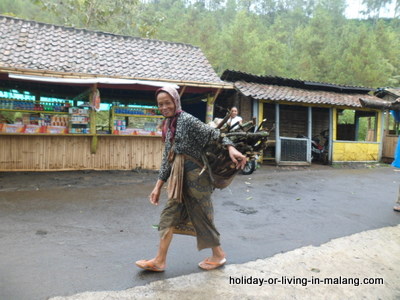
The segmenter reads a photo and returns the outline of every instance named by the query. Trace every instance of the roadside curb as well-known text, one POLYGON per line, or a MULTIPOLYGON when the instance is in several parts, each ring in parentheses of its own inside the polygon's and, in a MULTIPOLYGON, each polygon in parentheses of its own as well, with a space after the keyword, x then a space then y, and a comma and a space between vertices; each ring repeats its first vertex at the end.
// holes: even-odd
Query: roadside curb
POLYGON ((392 227, 388 227, 367 231, 336 239, 317 247, 313 246, 307 246, 271 257, 242 264, 228 265, 219 270, 208 272, 201 272, 154 282, 122 291, 86 292, 66 297, 54 297, 49 300, 88 300, 123 299, 252 299, 263 297, 274 299, 352 299, 356 298, 373 299, 400 299, 400 288, 397 283, 400 276, 400 225, 392 227), (367 284, 362 281, 367 280, 371 284, 367 284), (274 281, 276 284, 268 284, 274 281))

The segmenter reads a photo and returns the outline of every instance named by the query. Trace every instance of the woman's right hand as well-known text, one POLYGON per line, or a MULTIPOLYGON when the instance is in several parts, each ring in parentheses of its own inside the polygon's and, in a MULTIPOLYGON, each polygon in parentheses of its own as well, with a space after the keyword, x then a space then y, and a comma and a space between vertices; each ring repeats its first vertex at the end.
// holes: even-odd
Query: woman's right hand
POLYGON ((161 190, 156 187, 155 187, 151 193, 149 197, 149 201, 154 205, 158 205, 159 203, 160 191, 161 190))
POLYGON ((162 185, 163 187, 164 181, 160 180, 158 180, 154 188, 149 197, 149 201, 154 205, 158 205, 159 203, 159 201, 162 185))

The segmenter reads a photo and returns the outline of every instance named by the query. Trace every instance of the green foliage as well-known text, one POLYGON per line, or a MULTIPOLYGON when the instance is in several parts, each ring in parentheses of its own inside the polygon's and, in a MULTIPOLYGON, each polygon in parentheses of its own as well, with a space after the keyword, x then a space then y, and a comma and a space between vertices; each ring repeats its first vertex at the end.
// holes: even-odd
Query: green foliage
POLYGON ((109 123, 110 118, 109 113, 110 115, 109 111, 100 111, 96 113, 96 125, 103 128, 107 130, 108 129, 110 124, 109 123))
POLYGON ((44 15, 41 11, 39 7, 29 0, 0 0, 0 14, 15 17, 30 19, 41 20, 44 15))
POLYGON ((355 120, 355 111, 353 110, 344 110, 340 112, 338 116, 338 124, 354 124, 355 120))
POLYGON ((385 5, 394 1, 400 6, 399 0, 363 0, 367 8, 364 14, 372 19, 350 20, 345 18, 346 0, 225 0, 117 0, 113 1, 99 0, 1 0, 0 5, 0 13, 30 19, 69 26, 73 26, 116 33, 192 44, 201 48, 217 72, 221 73, 226 69, 233 69, 260 75, 271 75, 342 84, 373 87, 396 86, 400 85, 400 18, 388 19, 379 19, 379 13, 385 5))
MULTIPOLYGON (((376 116, 368 116, 370 117, 363 116, 365 117, 360 117, 358 120, 358 125, 357 140, 360 141, 366 141, 368 134, 368 130, 371 129, 373 130, 377 128, 375 128, 376 116)), ((356 123, 356 115, 355 110, 352 110, 346 109, 340 112, 339 111, 338 120, 338 124, 348 124, 355 125, 356 123)))
POLYGON ((363 0, 362 3, 367 7, 365 11, 361 12, 365 15, 367 15, 373 18, 379 18, 380 10, 388 4, 392 3, 392 0, 363 0))
POLYGON ((95 30, 114 31, 119 30, 122 32, 128 31, 132 24, 131 17, 135 12, 139 2, 139 0, 116 0, 112 1, 104 0, 31 0, 37 5, 47 12, 56 16, 63 25, 86 28, 95 30))

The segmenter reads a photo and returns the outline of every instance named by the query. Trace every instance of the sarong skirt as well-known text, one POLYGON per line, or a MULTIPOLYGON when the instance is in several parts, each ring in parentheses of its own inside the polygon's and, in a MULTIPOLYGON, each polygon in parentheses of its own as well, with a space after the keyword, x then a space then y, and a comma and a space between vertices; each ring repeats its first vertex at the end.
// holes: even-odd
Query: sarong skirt
POLYGON ((190 160, 185 160, 184 167, 183 198, 182 203, 178 203, 176 200, 170 199, 167 201, 166 205, 161 214, 159 228, 161 238, 163 238, 168 229, 172 227, 174 234, 183 234, 196 236, 197 240, 197 246, 199 250, 215 247, 220 245, 219 237, 220 235, 214 224, 214 215, 211 197, 213 190, 210 178, 207 172, 203 172, 203 174, 199 175, 201 170, 199 166, 190 160))

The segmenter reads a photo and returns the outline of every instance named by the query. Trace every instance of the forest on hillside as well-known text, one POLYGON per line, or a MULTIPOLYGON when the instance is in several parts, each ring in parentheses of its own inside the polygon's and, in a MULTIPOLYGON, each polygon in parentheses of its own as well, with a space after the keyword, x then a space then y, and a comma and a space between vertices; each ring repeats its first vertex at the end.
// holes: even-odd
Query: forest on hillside
POLYGON ((169 41, 187 43, 200 47, 218 74, 227 69, 242 71, 258 75, 268 75, 332 83, 373 87, 400 86, 400 0, 361 0, 365 5, 362 19, 349 19, 345 18, 346 0, 169 0, 1 0, 0 5, 0 14, 26 19, 55 24, 169 41), (392 18, 380 18, 382 8, 394 2, 396 8, 392 18))

